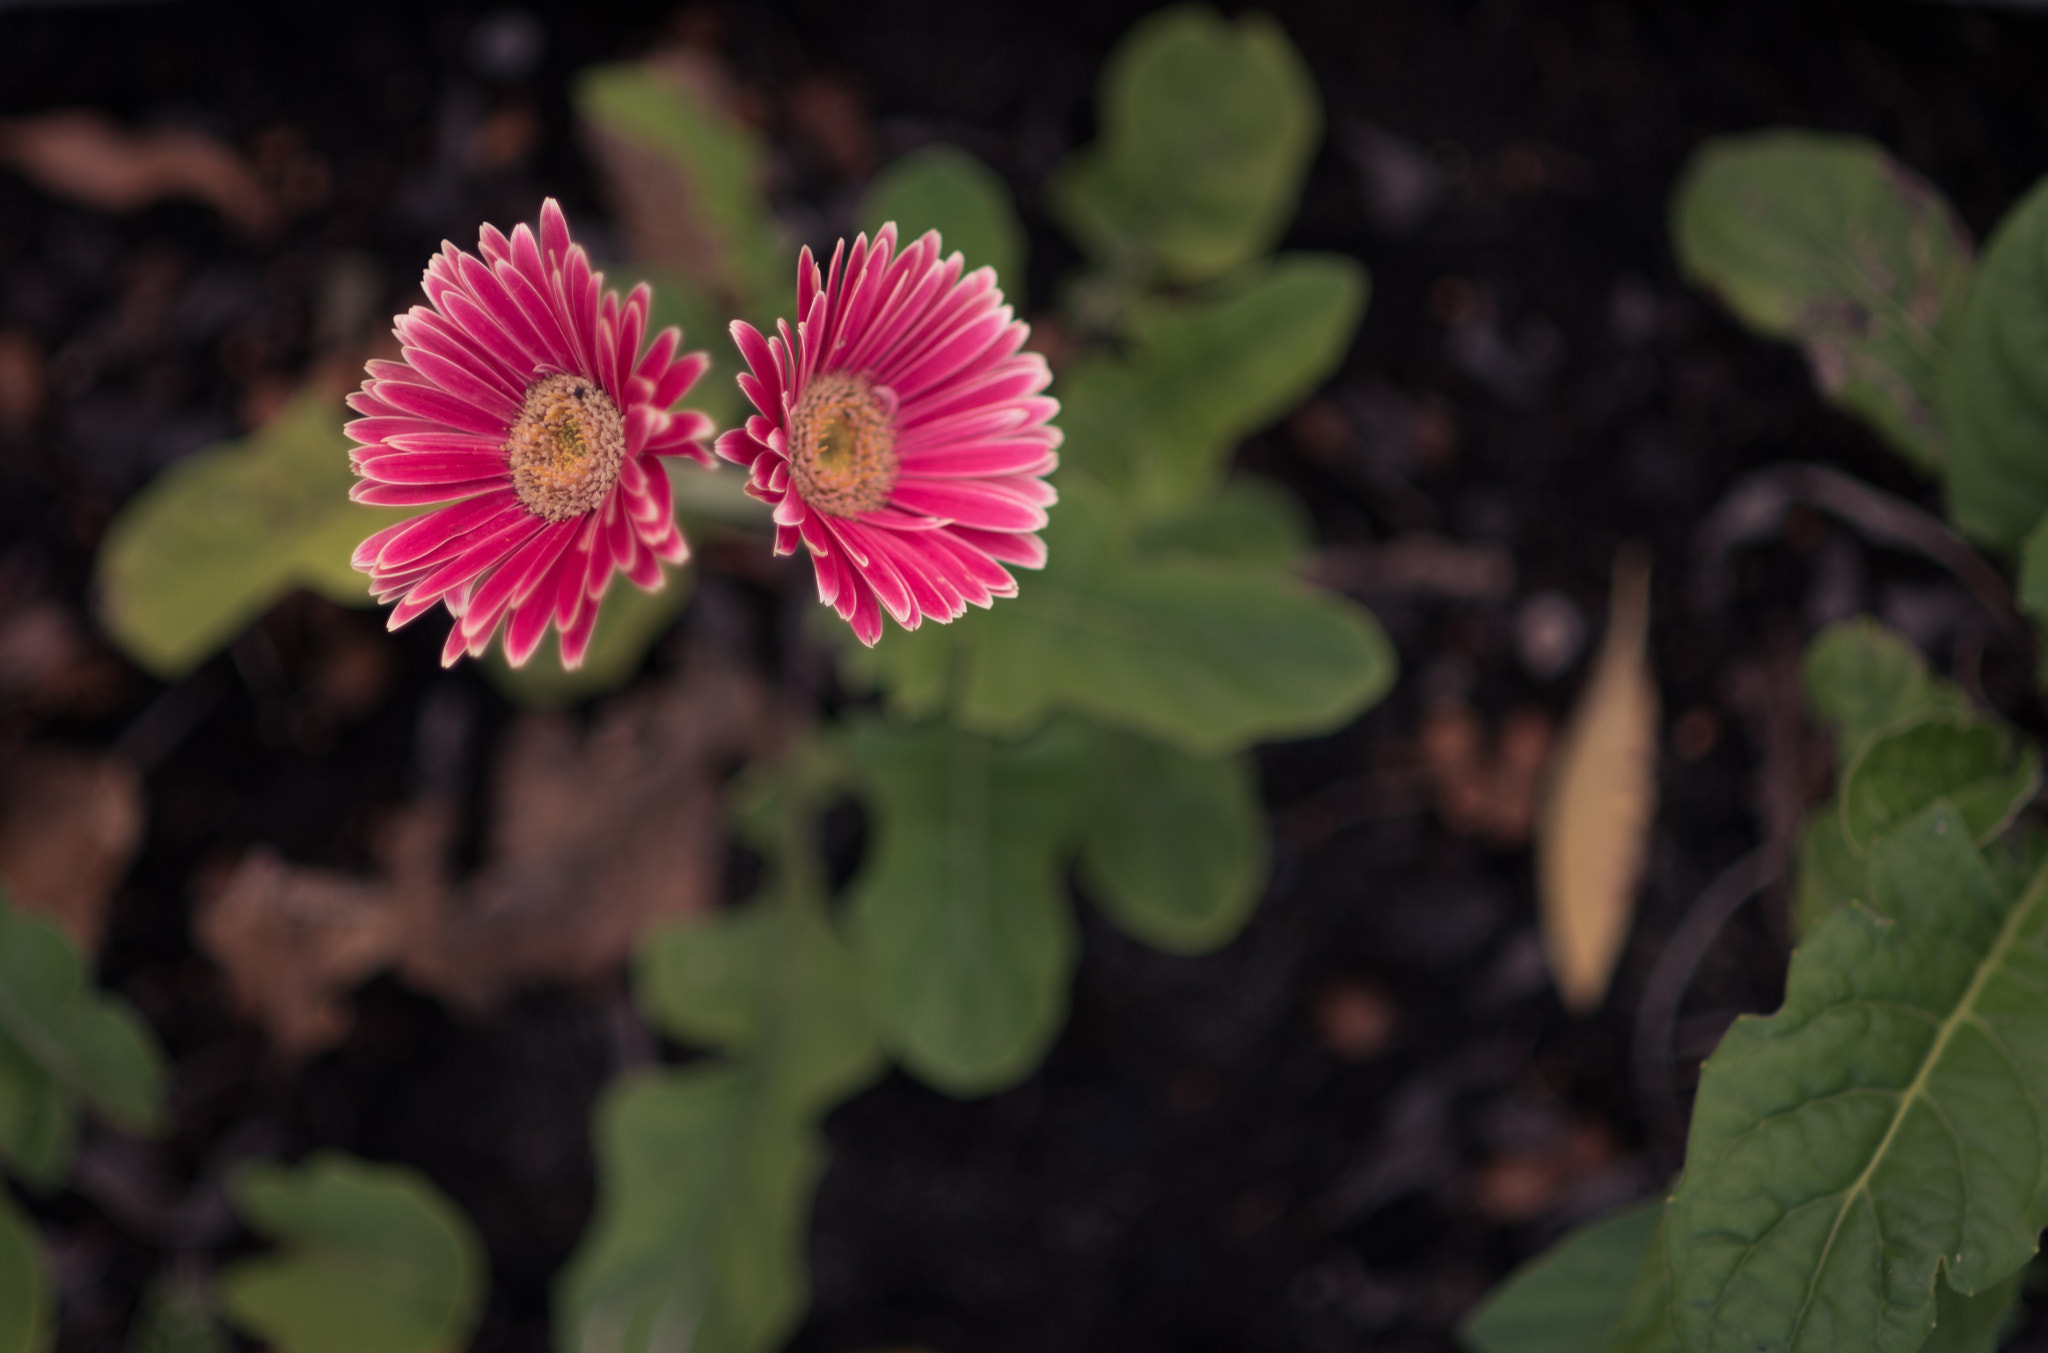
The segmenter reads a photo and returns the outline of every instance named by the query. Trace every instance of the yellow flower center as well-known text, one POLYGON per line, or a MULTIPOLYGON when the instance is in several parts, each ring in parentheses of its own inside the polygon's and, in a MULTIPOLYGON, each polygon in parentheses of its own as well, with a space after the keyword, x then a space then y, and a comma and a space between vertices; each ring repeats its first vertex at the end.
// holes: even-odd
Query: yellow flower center
POLYGON ((507 442, 515 491, 525 508, 553 523, 586 514, 601 505, 618 477, 625 450, 624 420, 611 397, 590 378, 567 373, 548 376, 529 387, 520 415, 511 428, 507 442))
POLYGON ((899 474, 891 412, 865 376, 835 371, 816 378, 805 388, 792 413, 788 447, 791 472, 803 501, 829 516, 850 517, 884 506, 899 474))

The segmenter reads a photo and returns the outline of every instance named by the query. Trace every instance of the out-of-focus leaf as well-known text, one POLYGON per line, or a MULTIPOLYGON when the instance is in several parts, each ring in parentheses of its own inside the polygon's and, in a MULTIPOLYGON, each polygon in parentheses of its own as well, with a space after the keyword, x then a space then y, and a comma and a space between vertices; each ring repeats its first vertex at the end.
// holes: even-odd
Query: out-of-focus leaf
POLYGON ((940 144, 913 151, 885 167, 869 185, 854 216, 870 235, 886 222, 895 221, 902 241, 913 241, 928 230, 938 229, 948 252, 956 250, 963 254, 966 270, 992 266, 1011 301, 1021 307, 1026 239, 1007 183, 972 155, 958 147, 940 144))
POLYGON ((1138 531, 1137 544, 1141 554, 1159 554, 1178 550, 1223 559, 1290 567, 1297 564, 1309 553, 1312 535, 1306 514, 1295 497, 1273 481, 1250 476, 1228 480, 1216 494, 1175 515, 1153 521, 1138 531))
POLYGON ((74 946, 51 923, 24 915, 0 897, 0 1158, 32 1183, 54 1184, 69 1163, 77 1105, 83 1103, 125 1131, 144 1134, 155 1132, 161 1123, 165 1074, 162 1058, 144 1024, 124 1002, 101 994, 87 984, 83 961, 74 946))
POLYGON ((232 1263, 216 1279, 217 1304, 241 1330, 285 1353, 439 1353, 464 1346, 474 1329, 489 1282, 483 1248, 468 1219, 422 1176, 407 1168, 367 1163, 338 1153, 322 1152, 295 1168, 255 1161, 240 1167, 230 1181, 230 1198, 245 1224, 283 1246, 279 1253, 232 1263))
POLYGON ((2027 1269, 2021 1268, 1999 1282, 1972 1295, 1959 1294, 1946 1281, 1936 1283, 1937 1313, 1935 1328, 1918 1353, 1995 1353, 2018 1326, 2024 1313, 2020 1300, 2027 1269))
POLYGON ((1875 1353, 1914 1353, 1936 1323, 1936 1284, 1982 1293, 2026 1264, 2048 1217, 2040 1186, 2048 1156, 2048 952, 2048 873, 2038 874, 2018 896, 1999 885, 1954 807, 1943 801, 1879 840, 1872 854, 1870 905, 1835 909, 1793 955, 1784 1004, 1777 1015, 1739 1018, 1703 1069, 1682 1180, 1666 1214, 1674 1319, 1688 1353, 1868 1349, 1875 1353))
POLYGON ((341 430, 348 413, 337 399, 310 388, 300 393, 251 437, 202 449, 166 469, 127 504, 108 527, 96 563, 102 621, 115 641, 138 663, 165 680, 182 675, 236 637, 248 624, 294 588, 305 587, 343 605, 373 605, 367 578, 350 567, 352 551, 368 535, 409 515, 414 509, 373 508, 351 503, 350 443, 341 430))
POLYGON ((1608 1331, 1606 1353, 1679 1353, 1680 1347, 1672 1315, 1671 1288, 1667 1254, 1667 1220, 1660 1214, 1658 1225, 1653 1229, 1619 1315, 1608 1331))
POLYGON ((1214 278, 1271 247, 1291 217, 1307 167, 1321 134, 1321 104, 1313 77, 1276 22, 1256 11, 1231 21, 1202 6, 1183 5, 1157 12, 1135 25, 1111 55, 1099 89, 1100 139, 1055 170, 1051 199, 1064 225, 1096 256, 1113 261, 1133 257, 1182 284, 1214 278))
POLYGON ((55 1341, 56 1302, 43 1254, 34 1229, 0 1187, 0 1353, 45 1353, 55 1341))
POLYGON ((1812 641, 1802 661, 1802 680, 1806 695, 1816 714, 1836 732, 1835 753, 1837 766, 1844 771, 1873 734, 1931 713, 1968 713, 1968 701, 1952 683, 1931 675, 1922 656, 1906 639, 1865 616, 1831 626, 1812 641))
POLYGON ((670 1036, 731 1052, 735 1065, 643 1073, 610 1088, 599 1106, 595 1131, 599 1168, 598 1215, 557 1288, 557 1347, 579 1353, 652 1353, 685 1346, 697 1353, 762 1353, 778 1344, 800 1317, 807 1298, 804 1238, 811 1194, 823 1160, 815 1121, 830 1105, 878 1073, 883 1063, 850 955, 832 928, 809 863, 789 854, 810 846, 784 840, 771 893, 734 915, 673 927, 654 936, 640 954, 635 987, 642 1011, 670 1036))
POLYGON ((2001 549, 2015 549, 2048 511, 2048 369, 2048 183, 2042 183, 2002 219, 1988 245, 1961 314, 1943 371, 1942 402, 1950 439, 1946 479, 1948 510, 1959 528, 1982 543, 2001 549))
POLYGON ((1018 1081, 1034 1067, 1064 1020, 1076 941, 1063 883, 1062 856, 1073 840, 1086 763, 1079 741, 1054 728, 1025 743, 998 742, 943 723, 900 733, 870 723, 853 729, 844 746, 867 785, 874 824, 868 857, 852 887, 848 923, 884 1044, 908 1069, 943 1091, 958 1095, 986 1094, 1018 1081))
POLYGON ((1680 262, 1692 279, 1715 293, 1755 330, 1801 343, 1817 384, 1831 400, 1873 425, 1892 445, 1925 471, 1938 471, 1946 455, 1939 396, 1940 370, 1971 275, 1971 242, 1952 208, 1938 192, 1875 145, 1859 138, 1806 131, 1777 130, 1711 140, 1695 153, 1672 200, 1672 231, 1680 262))
POLYGON ((694 570, 669 567, 661 587, 649 593, 622 576, 613 577, 582 664, 573 670, 563 668, 556 646, 544 643, 523 668, 512 668, 496 645, 484 660, 484 673, 504 695, 527 708, 558 709, 625 687, 640 669, 649 650, 684 608, 694 588, 694 570))
POLYGON ((1797 869, 1793 903, 1794 930, 1802 938, 1839 906, 1869 897, 1868 862, 1852 852, 1843 833, 1839 802, 1831 801, 1810 812, 1801 826, 1797 855, 1797 869))
POLYGON ((1154 947, 1177 953, 1200 953, 1220 946, 1236 935, 1250 915, 1265 880, 1269 849, 1254 767, 1244 754, 1200 759, 1145 738, 1105 730, 1097 733, 1090 763, 1091 787, 1082 838, 1081 878, 1089 893, 1119 927, 1154 947))
POLYGON ((1460 1325, 1460 1341, 1473 1353, 1606 1353, 1611 1347, 1610 1335, 1629 1300, 1631 1283, 1662 1224, 1663 1199, 1640 1203, 1580 1228, 1510 1274, 1460 1325))
POLYGON ((152 1284, 130 1328, 125 1353, 232 1353, 231 1339, 215 1318, 202 1284, 195 1279, 165 1273, 152 1284))
POLYGON ((1231 452, 1245 436, 1278 418, 1318 387, 1340 365, 1363 314, 1369 289, 1368 275, 1356 261, 1335 255, 1291 254, 1245 268, 1206 292, 1187 298, 1152 297, 1132 305, 1125 318, 1126 355, 1080 362, 1061 375, 1063 458, 1091 471, 1116 488, 1140 517, 1148 520, 1193 510, 1219 487, 1231 452))
POLYGON ((1540 812, 1536 837, 1538 895, 1545 951, 1562 1000, 1573 1011, 1588 1012, 1601 1003, 1630 927, 1656 803, 1657 692, 1646 654, 1650 599, 1648 559, 1627 550, 1616 560, 1609 628, 1590 681, 1580 698, 1559 748, 1553 780, 1540 812))
POLYGON ((1043 572, 1020 574, 1020 595, 946 626, 889 634, 860 668, 891 690, 892 703, 912 713, 931 709, 947 691, 948 663, 959 664, 953 716, 966 726, 1000 736, 1020 735, 1062 709, 1155 738, 1200 757, 1234 751, 1260 739, 1311 734, 1339 725, 1380 699, 1393 681, 1397 656, 1369 612, 1346 599, 1314 589, 1280 569, 1174 553, 1153 558, 1133 557, 1108 494, 1082 476, 1067 472, 1046 535, 1050 558, 1043 572))
POLYGON ((703 344, 734 310, 752 319, 765 298, 789 287, 794 273, 779 229, 768 210, 764 188, 766 148, 762 135, 722 107, 714 91, 723 74, 684 55, 678 61, 604 65, 584 69, 573 83, 572 100, 587 128, 639 263, 678 271, 717 301, 710 322, 685 327, 693 344, 703 344))
POLYGON ((1879 736, 1867 743, 1845 773, 1841 793, 1843 838, 1850 849, 1860 856, 1869 856, 1875 841, 1939 799, 1951 802, 1980 845, 1999 834, 2038 789, 2041 776, 2039 751, 2029 741, 2021 745, 2003 725, 1965 715, 1933 715, 1922 721, 1879 736))

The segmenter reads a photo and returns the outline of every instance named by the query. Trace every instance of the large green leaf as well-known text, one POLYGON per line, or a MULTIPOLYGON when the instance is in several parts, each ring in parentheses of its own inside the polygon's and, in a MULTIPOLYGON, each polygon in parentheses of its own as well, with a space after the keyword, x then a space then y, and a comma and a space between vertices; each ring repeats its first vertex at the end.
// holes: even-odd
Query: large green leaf
POLYGON ((1105 730, 1096 734, 1080 863, 1081 878, 1088 892, 1118 926, 1148 944, 1174 953, 1197 953, 1216 948, 1236 935, 1254 908, 1265 881, 1269 847, 1254 765, 1246 754, 1199 759, 1146 738, 1105 730))
POLYGON ((1939 398, 1940 369, 1971 275, 1971 245, 1953 209, 1938 192, 1875 145, 1859 138, 1806 131, 1777 130, 1711 140, 1695 153, 1673 198, 1672 231, 1681 264, 1692 279, 1716 292, 1741 319, 1762 332, 1802 343, 1817 383, 1832 400, 1871 423, 1896 449, 1927 471, 1939 470, 1946 453, 1939 398))
POLYGON ((1997 836, 2037 791, 2041 776, 2039 751, 2029 740, 2022 744, 2000 723, 1964 715, 1934 715, 1869 740, 1845 773, 1841 790, 1843 839, 1858 856, 1868 855, 1874 842, 1940 798, 1953 804, 1979 844, 1997 836))
POLYGON ((1631 1284, 1662 1224, 1663 1199, 1643 1202, 1580 1228, 1517 1269, 1462 1322, 1459 1339, 1473 1353, 1610 1353, 1614 1332, 1629 1303, 1631 1284))
POLYGON ((1952 805, 1941 802, 1878 842, 1872 857, 1870 904, 1835 910, 1793 956, 1784 1005, 1774 1017, 1739 1019, 1703 1070, 1682 1181, 1666 1214, 1675 1321, 1688 1353, 1832 1350, 1913 1353, 1935 1323, 1938 1282, 1970 1294, 2002 1282, 2029 1259, 2048 1212, 2048 942, 2048 870, 2017 894, 2003 887, 1971 842, 1971 829, 1952 805))
MULTIPOLYGON (((637 262, 679 271, 716 300, 727 316, 736 310, 752 318, 765 297, 791 287, 794 269, 764 195, 767 151, 763 135, 722 108, 702 81, 683 71, 648 63, 587 67, 573 80, 572 98, 578 114, 595 133, 595 149, 608 174, 619 211, 647 254, 637 262)), ((708 324, 685 326, 693 342, 699 343, 724 326, 716 314, 708 324)))
POLYGON ((1285 414, 1326 380, 1344 358, 1365 308, 1370 282, 1362 266, 1345 256, 1289 253, 1246 267, 1195 297, 1152 297, 1132 304, 1124 321, 1125 355, 1095 357, 1071 366, 1060 378, 1065 459, 1110 482, 1146 520, 1194 509, 1218 488, 1231 452, 1244 437, 1285 414))
POLYGON ((2043 182, 2002 220, 1990 240, 1960 319, 1943 376, 1942 401, 1951 441, 1946 481, 1949 514, 1964 532, 1993 547, 2015 549, 2048 511, 2048 182, 2043 182))
POLYGON ((1831 625, 1812 641, 1802 661, 1802 679, 1807 699, 1819 717, 1835 731, 1836 766, 1845 770, 1873 734, 1924 716, 1939 713, 1967 714, 1968 701, 1954 684, 1930 674, 1922 655, 1908 640, 1865 616, 1831 625))
POLYGON ((1258 11, 1228 21, 1204 6, 1184 5, 1157 12, 1136 24, 1111 55, 1099 89, 1100 138, 1056 169, 1050 191, 1059 218, 1093 255, 1110 260, 1136 259, 1138 269, 1158 268, 1176 282, 1196 282, 1217 276, 1270 248, 1291 218, 1310 159, 1321 134, 1321 106, 1313 77, 1276 22, 1258 11))
POLYGON ((123 1000, 102 995, 87 983, 83 960, 69 940, 49 922, 21 914, 0 897, 0 1158, 29 1182, 55 1184, 69 1164, 77 1106, 85 1104, 125 1131, 152 1134, 162 1125, 165 1074, 162 1057, 144 1024, 123 1000))
POLYGON ((55 1340, 56 1302, 43 1253, 33 1228, 0 1186, 0 1353, 46 1353, 55 1340))
POLYGON ((440 1353, 465 1346, 480 1313, 488 1282, 484 1250, 468 1219, 421 1175, 407 1168, 367 1163, 338 1153, 322 1151, 296 1167, 254 1161, 239 1168, 230 1181, 230 1199, 245 1224, 283 1246, 280 1252, 231 1264, 216 1279, 217 1304, 232 1323, 283 1353, 440 1353))
POLYGON ((997 741, 942 723, 900 733, 870 722, 851 730, 845 748, 866 783, 873 822, 869 854, 851 890, 850 926, 871 1006, 887 1047, 908 1069, 944 1091, 959 1095, 988 1093, 1018 1081, 1036 1065, 1064 1021, 1076 945, 1061 865, 1077 829, 1077 802, 1084 788, 1085 748, 1059 727, 1020 744, 997 741))
POLYGON ((1240 476, 1226 481, 1215 494, 1176 514, 1147 522, 1137 536, 1138 551, 1149 554, 1180 551, 1227 560, 1292 567, 1302 562, 1311 549, 1312 529, 1299 500, 1276 482, 1258 477, 1240 476))
POLYGON ((247 625, 290 591, 303 586, 343 605, 373 605, 367 578, 349 564, 354 549, 364 538, 415 510, 358 506, 348 496, 355 481, 343 425, 349 415, 339 400, 311 388, 300 393, 250 437, 204 448, 167 468, 123 507, 106 532, 95 563, 102 621, 111 637, 139 664, 166 680, 180 676, 235 638, 247 625))
POLYGON ((904 242, 916 239, 928 230, 938 229, 948 252, 959 250, 968 269, 991 266, 1015 305, 1022 309, 1023 273, 1026 239, 1007 183, 972 155, 956 146, 940 144, 916 150, 885 167, 870 183, 855 214, 862 229, 872 233, 886 222, 894 221, 904 242))

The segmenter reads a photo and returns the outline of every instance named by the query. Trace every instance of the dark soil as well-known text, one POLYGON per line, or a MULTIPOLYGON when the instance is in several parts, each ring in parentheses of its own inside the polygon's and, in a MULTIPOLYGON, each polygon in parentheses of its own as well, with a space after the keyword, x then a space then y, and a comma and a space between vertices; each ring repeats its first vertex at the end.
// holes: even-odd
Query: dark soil
MULTIPOLYGON (((1779 462, 1826 462, 1939 512, 1938 492, 1817 397, 1796 352, 1753 339, 1677 277, 1664 229, 1671 182, 1701 137, 1782 122, 1871 135, 1949 193, 1980 237, 2048 164, 2048 17, 1929 3, 1549 4, 1274 4, 1323 86, 1329 130, 1288 246, 1353 253, 1373 270, 1371 312, 1342 374, 1311 410, 1246 444, 1241 463, 1297 488, 1331 546, 1420 532, 1513 555, 1510 597, 1369 596, 1402 650, 1397 693, 1349 730, 1261 753, 1277 848, 1271 890, 1245 935, 1213 957, 1165 958, 1088 919, 1070 1026, 1037 1077, 994 1099, 955 1103, 897 1074, 836 1112, 812 1236, 813 1310, 792 1347, 810 1353, 919 1344, 945 1353, 1450 1348, 1452 1324, 1501 1274, 1575 1222, 1655 1189, 1679 1161, 1666 1101, 1641 1094, 1629 1047, 1651 964, 1701 889, 1818 791, 1786 664, 1819 623, 1861 610, 1886 615, 2001 710, 2034 725, 2024 653, 1948 575, 1810 510, 1720 562, 1699 555, 1699 527, 1744 474, 1779 462), (1668 733, 1655 838, 1638 928, 1604 1011, 1570 1018, 1551 994, 1536 947, 1528 849, 1452 831, 1415 780, 1413 747, 1428 709, 1464 701, 1492 731, 1520 709, 1563 716, 1586 666, 1535 676, 1517 653, 1517 618, 1536 593, 1561 593, 1597 636, 1616 549, 1641 540, 1657 562, 1654 650, 1668 733)), ((433 247, 532 215, 553 192, 602 254, 604 207, 573 132, 565 82, 580 66, 643 50, 671 27, 663 7, 537 5, 546 48, 531 71, 478 53, 480 8, 172 4, 0 10, 0 115, 76 106, 218 133, 314 201, 278 238, 251 244, 195 204, 98 215, 0 170, 0 326, 44 355, 42 404, 0 437, 0 581, 88 613, 91 552, 113 509, 157 468, 227 434, 320 355, 319 291, 342 259, 371 270, 382 312, 402 304, 433 247), (531 152, 483 169, 460 152, 482 122, 509 108, 538 118, 531 152)), ((374 624, 302 599, 266 622, 258 660, 222 657, 174 689, 118 667, 99 696, 50 715, 4 712, 0 748, 35 740, 108 747, 154 717, 147 845, 115 902, 102 975, 143 1009, 176 1063, 176 1132, 160 1151, 95 1137, 102 1182, 34 1202, 64 1283, 63 1353, 117 1348, 140 1291, 168 1256, 147 1199, 124 1210, 107 1179, 185 1190, 236 1157, 334 1147, 423 1168, 478 1221, 495 1279, 477 1353, 545 1348, 547 1285, 588 1219, 587 1108, 622 1056, 620 989, 534 991, 494 1018, 470 1021, 385 979, 362 990, 348 1043, 293 1072, 275 1067, 187 933, 193 881, 258 842, 300 863, 365 868, 370 829, 424 774, 416 734, 429 714, 468 728, 460 772, 476 784, 512 711, 474 672, 440 673, 430 623, 391 639, 397 676, 366 714, 330 718, 308 694, 327 632, 374 624)), ((1092 133, 1091 89, 1105 54, 1143 4, 935 5, 886 1, 698 9, 677 22, 722 48, 778 139, 778 209, 816 244, 843 228, 859 184, 792 112, 791 90, 825 79, 859 96, 883 158, 934 138, 963 143, 1009 178, 1032 228, 1031 303, 1045 308, 1073 257, 1042 209, 1045 172, 1092 133)), ((1785 953, 1782 888, 1739 914, 1701 964, 1676 1030, 1680 1086, 1733 1014, 1776 1003, 1785 953)), ((768 593, 712 574, 682 629, 702 630, 707 606, 775 634, 768 593)))

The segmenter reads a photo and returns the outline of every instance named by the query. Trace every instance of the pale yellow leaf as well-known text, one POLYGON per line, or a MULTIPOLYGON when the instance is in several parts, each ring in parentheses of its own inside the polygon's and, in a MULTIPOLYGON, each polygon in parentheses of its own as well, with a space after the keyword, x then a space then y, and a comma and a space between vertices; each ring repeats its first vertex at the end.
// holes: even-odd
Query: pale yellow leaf
POLYGON ((1650 562, 1640 550, 1626 548, 1616 560, 1608 631, 1591 678, 1567 727, 1538 825, 1535 859, 1544 952, 1564 1004, 1575 1012, 1591 1011, 1603 1000, 1632 920, 1656 799, 1655 766, 1658 695, 1647 663, 1650 562))

